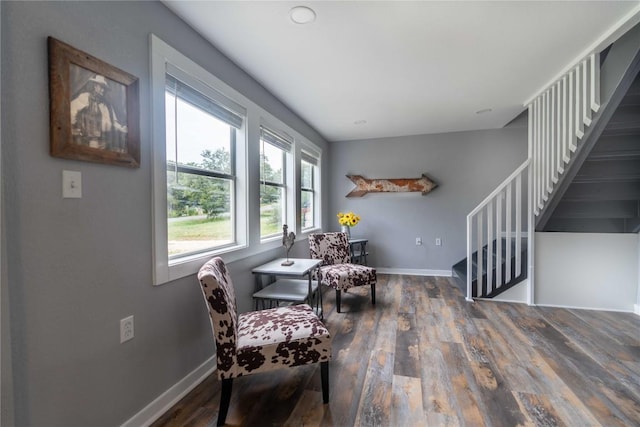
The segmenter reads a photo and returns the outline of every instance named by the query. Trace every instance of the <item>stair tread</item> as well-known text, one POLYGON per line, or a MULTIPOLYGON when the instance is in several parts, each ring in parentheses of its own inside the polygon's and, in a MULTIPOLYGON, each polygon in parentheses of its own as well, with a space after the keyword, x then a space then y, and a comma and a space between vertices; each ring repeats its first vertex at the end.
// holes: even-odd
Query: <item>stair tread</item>
MULTIPOLYGON (((482 297, 494 296, 502 292, 525 278, 526 276, 527 244, 523 242, 521 250, 521 274, 518 276, 512 276, 511 280, 498 288, 499 290, 494 290, 490 293, 486 295, 482 295, 482 297)), ((456 280, 458 286, 466 295, 467 289, 467 258, 464 258, 452 266, 452 273, 456 280)), ((492 277, 491 290, 496 286, 498 273, 497 269, 500 268, 502 278, 506 273, 507 268, 506 249, 503 253, 503 258, 501 262, 495 263, 492 269, 492 277)), ((477 251, 472 254, 472 280, 473 296, 477 295, 477 251)), ((483 285, 482 293, 485 294, 487 290, 487 282, 488 272, 486 271, 487 259, 483 255, 482 269, 483 285)), ((511 260, 511 273, 515 275, 515 263, 516 259, 515 246, 515 242, 512 241, 513 245, 511 260)), ((484 245, 483 251, 487 251, 488 245, 484 245)), ((507 239, 499 239, 505 244, 507 239)), ((497 245, 493 245, 495 250, 497 245)))

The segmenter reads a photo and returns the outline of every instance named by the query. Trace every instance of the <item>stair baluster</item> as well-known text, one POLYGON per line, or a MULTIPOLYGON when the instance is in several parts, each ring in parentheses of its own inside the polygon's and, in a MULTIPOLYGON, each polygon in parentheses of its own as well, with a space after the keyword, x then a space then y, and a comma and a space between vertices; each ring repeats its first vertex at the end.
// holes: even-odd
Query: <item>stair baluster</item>
POLYGON ((455 274, 466 276, 467 299, 492 297, 532 274, 533 237, 535 217, 540 214, 564 171, 565 164, 569 163, 579 141, 585 134, 585 127, 591 124, 592 111, 597 112, 600 107, 600 60, 598 52, 589 55, 527 104, 529 121, 529 155, 527 160, 521 165, 467 216, 467 258, 454 266, 455 274), (525 239, 528 245, 522 246, 525 239))

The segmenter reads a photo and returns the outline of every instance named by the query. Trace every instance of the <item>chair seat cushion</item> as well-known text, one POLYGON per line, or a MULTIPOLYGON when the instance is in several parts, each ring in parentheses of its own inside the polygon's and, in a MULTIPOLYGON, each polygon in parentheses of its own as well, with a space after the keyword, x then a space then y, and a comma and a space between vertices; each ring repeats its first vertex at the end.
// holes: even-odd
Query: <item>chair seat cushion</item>
POLYGON ((238 328, 237 367, 234 376, 320 362, 327 361, 331 359, 331 338, 329 332, 310 306, 306 304, 244 313, 239 315, 238 328))
POLYGON ((335 264, 333 265, 326 265, 319 268, 320 282, 337 290, 346 290, 352 287, 370 285, 376 282, 376 269, 358 264, 335 264))

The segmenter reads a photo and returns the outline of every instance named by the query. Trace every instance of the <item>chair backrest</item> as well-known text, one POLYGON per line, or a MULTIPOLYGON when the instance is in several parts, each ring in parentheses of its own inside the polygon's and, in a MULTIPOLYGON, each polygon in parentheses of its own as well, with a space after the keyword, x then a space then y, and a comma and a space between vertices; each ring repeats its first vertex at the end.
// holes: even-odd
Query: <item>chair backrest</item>
POLYGON ((327 233, 317 233, 309 235, 310 256, 314 259, 321 259, 324 265, 328 265, 349 263, 351 258, 349 245, 346 233, 338 232, 329 232, 327 233))
POLYGON ((216 344, 217 363, 219 378, 225 378, 224 372, 230 371, 235 364, 238 329, 238 317, 234 287, 226 266, 220 257, 215 257, 203 265, 200 269, 198 275, 204 298, 207 304, 211 321, 212 331, 216 344))

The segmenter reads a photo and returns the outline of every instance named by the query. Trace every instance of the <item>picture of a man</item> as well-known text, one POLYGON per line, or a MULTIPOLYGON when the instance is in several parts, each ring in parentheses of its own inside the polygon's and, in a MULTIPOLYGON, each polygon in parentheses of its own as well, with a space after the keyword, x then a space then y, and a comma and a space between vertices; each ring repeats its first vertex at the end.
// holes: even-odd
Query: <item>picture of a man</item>
POLYGON ((124 86, 106 78, 102 75, 90 73, 88 70, 72 65, 72 86, 74 82, 80 89, 75 97, 70 101, 70 110, 72 135, 74 143, 87 146, 111 151, 126 152, 127 126, 122 124, 120 117, 126 118, 126 106, 124 106, 124 86), (114 101, 122 100, 118 114, 114 105, 114 101))

